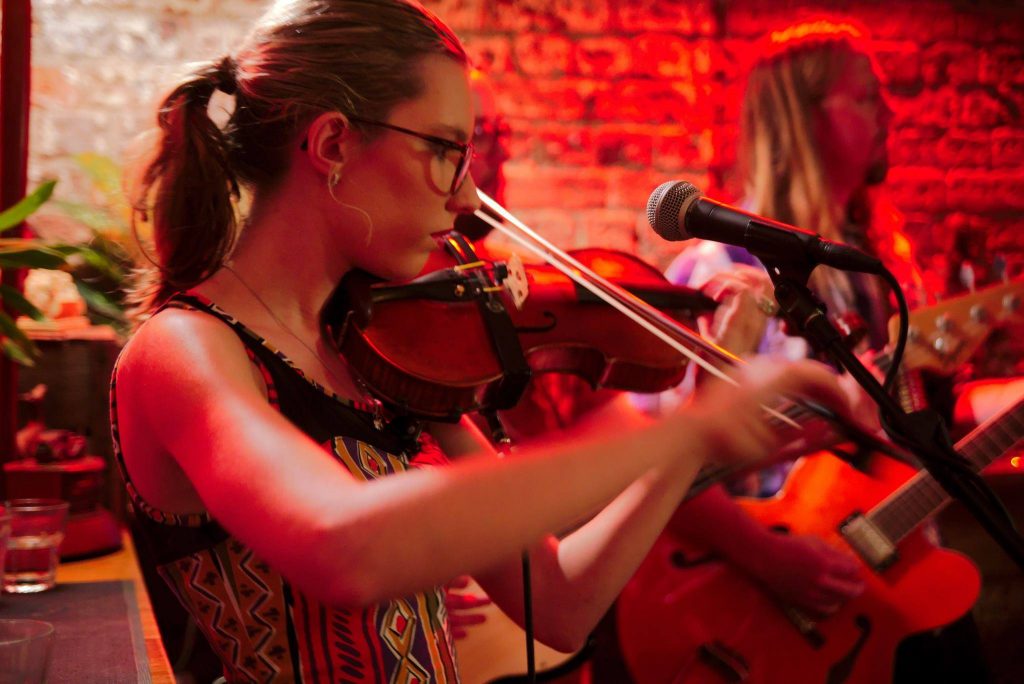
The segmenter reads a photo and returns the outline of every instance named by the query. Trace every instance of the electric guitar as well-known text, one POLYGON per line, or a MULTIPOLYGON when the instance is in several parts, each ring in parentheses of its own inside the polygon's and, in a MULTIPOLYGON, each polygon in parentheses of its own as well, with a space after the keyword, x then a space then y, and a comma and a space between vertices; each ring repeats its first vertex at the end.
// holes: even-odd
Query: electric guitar
MULTIPOLYGON (((638 682, 709 683, 736 682, 874 682, 890 680, 895 649, 905 636, 952 622, 971 609, 981 585, 975 565, 961 555, 931 545, 917 526, 949 500, 930 476, 893 460, 874 459, 871 477, 824 453, 799 461, 781 493, 771 500, 737 500, 752 517, 769 527, 818 536, 835 545, 855 549, 867 567, 868 591, 820 624, 775 601, 743 574, 705 551, 663 535, 625 589, 617 606, 623 654, 638 682)), ((973 353, 996 324, 1016 322, 1020 316, 1022 283, 1016 281, 962 296, 911 313, 911 326, 900 382, 901 402, 908 411, 922 406, 918 370, 951 373, 973 353)), ((1024 408, 1019 404, 974 431, 957 446, 979 469, 1024 438, 1024 408)), ((889 358, 884 355, 875 362, 884 367, 889 358)))
MULTIPOLYGON (((741 500, 744 510, 766 526, 799 534, 815 534, 836 547, 852 549, 863 565, 866 592, 845 604, 836 614, 817 622, 791 608, 780 605, 746 575, 708 553, 663 534, 620 596, 617 610, 620 646, 637 684, 812 683, 830 684, 890 682, 896 647, 906 636, 951 623, 972 608, 980 590, 980 575, 971 561, 958 553, 934 546, 919 526, 950 501, 931 476, 892 459, 875 459, 876 470, 869 476, 824 452, 797 463, 780 495, 770 500, 741 500)), ((956 445, 978 470, 1024 441, 1024 400, 976 429, 956 445)))

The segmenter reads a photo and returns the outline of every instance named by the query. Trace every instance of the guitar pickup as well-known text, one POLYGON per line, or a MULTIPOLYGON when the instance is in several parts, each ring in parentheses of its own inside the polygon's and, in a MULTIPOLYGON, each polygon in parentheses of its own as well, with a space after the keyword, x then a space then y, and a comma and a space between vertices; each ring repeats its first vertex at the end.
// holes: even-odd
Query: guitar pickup
POLYGON ((898 554, 895 544, 868 518, 858 512, 853 514, 841 523, 839 527, 839 532, 858 553, 866 563, 876 571, 880 572, 892 565, 898 558, 898 554))

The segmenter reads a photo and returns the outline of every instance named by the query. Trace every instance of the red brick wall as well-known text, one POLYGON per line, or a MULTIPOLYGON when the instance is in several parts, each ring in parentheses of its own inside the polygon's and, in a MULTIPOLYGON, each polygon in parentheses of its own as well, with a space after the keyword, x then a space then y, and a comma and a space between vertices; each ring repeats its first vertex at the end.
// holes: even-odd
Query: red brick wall
MULTIPOLYGON (((872 31, 881 63, 891 82, 895 109, 891 185, 919 250, 935 272, 954 228, 986 231, 991 248, 1006 253, 1016 265, 1024 262, 1024 11, 1021 1, 886 0, 783 1, 771 0, 426 0, 463 37, 480 65, 495 74, 504 108, 515 128, 507 204, 562 245, 601 244, 635 250, 663 265, 677 248, 652 236, 641 213, 651 190, 666 179, 684 178, 729 201, 736 193, 729 181, 742 72, 753 42, 768 30, 820 14, 856 20, 872 31)), ((238 40, 265 5, 264 0, 62 0, 34 3, 33 95, 30 172, 33 180, 57 176, 61 198, 89 192, 71 158, 77 152, 98 152, 120 160, 131 137, 151 123, 154 103, 184 62, 219 57, 238 40)))
POLYGON ((990 248, 1005 254, 1016 268, 1024 267, 1024 7, 1007 7, 1012 3, 910 2, 776 2, 765 0, 662 2, 651 0, 530 0, 506 1, 433 0, 427 3, 463 37, 479 65, 492 73, 514 132, 507 201, 511 209, 565 245, 599 244, 633 250, 663 264, 677 248, 652 237, 641 214, 651 190, 666 179, 684 178, 727 200, 734 197, 729 171, 735 154, 736 125, 744 66, 755 40, 768 30, 820 15, 857 21, 870 31, 879 61, 889 80, 895 116, 891 140, 891 189, 924 264, 940 278, 953 229, 985 230, 990 248))

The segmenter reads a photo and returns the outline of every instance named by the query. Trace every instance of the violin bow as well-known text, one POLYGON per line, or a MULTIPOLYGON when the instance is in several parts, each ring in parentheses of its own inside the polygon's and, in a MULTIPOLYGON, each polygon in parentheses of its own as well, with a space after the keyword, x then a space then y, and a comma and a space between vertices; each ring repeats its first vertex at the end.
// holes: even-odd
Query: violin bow
MULTIPOLYGON (((484 192, 477 189, 482 203, 516 228, 512 228, 479 209, 474 214, 493 228, 539 257, 600 299, 619 311, 707 372, 735 386, 739 382, 682 343, 682 339, 721 361, 734 366, 743 365, 744 361, 737 356, 713 343, 596 273, 527 226, 484 192)), ((800 427, 797 423, 775 409, 764 407, 774 417, 793 427, 800 427)))
MULTIPOLYGON (((478 188, 478 195, 485 206, 506 221, 508 225, 479 209, 474 214, 493 228, 555 268, 600 299, 619 311, 710 374, 734 386, 739 386, 737 380, 684 344, 683 339, 708 355, 730 366, 741 366, 747 364, 744 360, 710 341, 595 272, 527 226, 499 203, 478 188)), ((760 405, 775 420, 795 429, 802 429, 801 425, 788 414, 804 417, 809 413, 824 419, 840 429, 844 436, 857 444, 859 448, 892 452, 892 447, 844 417, 816 402, 800 398, 782 397, 791 404, 781 409, 760 405)))

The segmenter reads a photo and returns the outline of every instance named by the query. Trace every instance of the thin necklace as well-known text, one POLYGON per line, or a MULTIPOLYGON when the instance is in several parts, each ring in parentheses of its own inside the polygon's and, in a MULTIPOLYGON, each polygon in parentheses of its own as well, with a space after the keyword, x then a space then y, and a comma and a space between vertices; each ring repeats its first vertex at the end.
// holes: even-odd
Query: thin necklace
MULTIPOLYGON (((264 309, 282 330, 293 338, 308 351, 312 354, 317 361, 334 381, 341 387, 346 385, 340 378, 324 361, 319 353, 297 334, 278 317, 273 310, 264 300, 228 263, 221 264, 252 296, 264 309)), ((372 407, 373 422, 377 429, 382 429, 383 425, 382 406, 381 402, 372 396, 361 380, 352 374, 351 379, 363 396, 360 403, 366 404, 372 407)), ((344 362, 344 357, 339 356, 344 362)))

